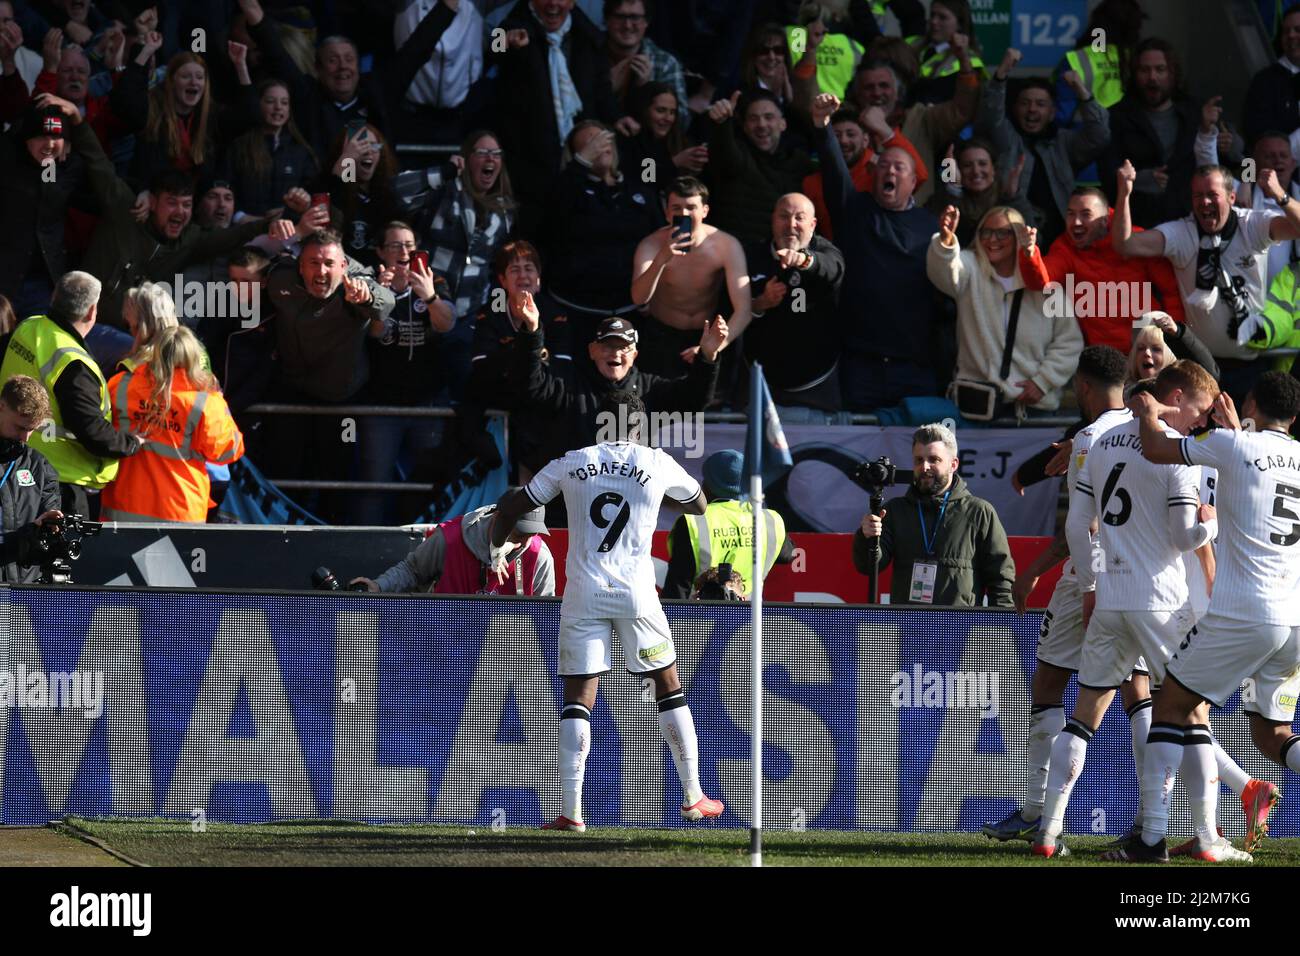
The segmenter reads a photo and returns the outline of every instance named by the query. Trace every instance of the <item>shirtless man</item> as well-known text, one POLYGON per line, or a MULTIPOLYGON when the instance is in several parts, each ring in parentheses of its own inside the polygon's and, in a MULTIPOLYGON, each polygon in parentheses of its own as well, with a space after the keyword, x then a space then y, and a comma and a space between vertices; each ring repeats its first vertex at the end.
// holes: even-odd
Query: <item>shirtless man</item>
POLYGON ((667 216, 670 222, 641 241, 634 255, 632 302, 647 307, 653 321, 638 323, 642 333, 641 362, 647 369, 664 375, 681 371, 680 361, 693 361, 701 331, 716 313, 719 295, 725 285, 733 309, 729 322, 733 341, 751 321, 751 298, 746 261, 741 244, 732 236, 703 222, 709 212, 707 187, 692 177, 681 177, 674 181, 668 193, 667 216), (672 219, 682 216, 690 218, 691 234, 672 234, 672 219))

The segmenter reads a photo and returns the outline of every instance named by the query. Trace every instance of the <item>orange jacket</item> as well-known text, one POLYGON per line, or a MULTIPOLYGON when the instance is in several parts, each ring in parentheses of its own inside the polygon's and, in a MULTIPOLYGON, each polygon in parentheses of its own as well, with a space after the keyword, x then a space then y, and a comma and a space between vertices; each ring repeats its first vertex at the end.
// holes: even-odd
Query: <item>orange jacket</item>
POLYGON ((1062 284, 1062 296, 1069 288, 1069 276, 1073 275, 1074 312, 1086 344, 1111 346, 1128 355, 1132 341, 1132 322, 1146 310, 1164 310, 1179 324, 1185 321, 1184 307, 1172 266, 1166 258, 1126 258, 1115 250, 1109 232, 1086 249, 1077 249, 1068 234, 1060 235, 1044 257, 1035 245, 1032 257, 1019 253, 1020 272, 1028 290, 1042 290, 1050 281, 1062 284), (1124 314, 1112 314, 1116 307, 1124 314))
POLYGON ((175 373, 166 425, 145 424, 154 378, 146 365, 132 372, 122 371, 108 381, 115 429, 139 433, 146 441, 139 452, 122 460, 117 477, 103 492, 103 515, 106 520, 206 522, 209 504, 210 480, 204 463, 229 464, 244 454, 243 438, 221 393, 199 390, 182 369, 175 373))
MULTIPOLYGON (((819 170, 803 180, 803 192, 813 202, 817 224, 817 231, 828 239, 833 240, 833 232, 828 210, 825 204, 823 172, 819 170)), ((876 152, 868 145, 859 159, 850 170, 851 180, 858 192, 871 192, 874 185, 875 165, 872 161, 876 152)), ((903 149, 911 155, 915 164, 917 180, 915 189, 919 190, 928 180, 928 168, 913 144, 896 128, 892 137, 884 144, 884 148, 898 147, 903 149)))

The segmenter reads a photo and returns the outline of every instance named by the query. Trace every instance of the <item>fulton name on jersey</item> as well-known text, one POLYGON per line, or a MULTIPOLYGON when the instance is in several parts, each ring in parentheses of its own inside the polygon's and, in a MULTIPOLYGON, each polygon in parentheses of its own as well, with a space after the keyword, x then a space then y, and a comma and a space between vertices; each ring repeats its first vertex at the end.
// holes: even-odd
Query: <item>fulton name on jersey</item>
POLYGON ((1113 430, 1103 435, 1100 439, 1094 440, 1093 447, 1100 449, 1123 448, 1133 448, 1137 453, 1141 453, 1140 435, 1127 433, 1120 430, 1113 430))

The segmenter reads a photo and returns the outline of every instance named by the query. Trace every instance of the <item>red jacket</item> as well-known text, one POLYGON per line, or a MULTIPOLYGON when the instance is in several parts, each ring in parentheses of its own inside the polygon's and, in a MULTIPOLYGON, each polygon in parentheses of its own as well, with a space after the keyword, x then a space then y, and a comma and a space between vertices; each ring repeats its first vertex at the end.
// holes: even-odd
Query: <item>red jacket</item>
MULTIPOLYGON (((803 191, 813 203, 817 220, 817 231, 829 239, 834 239, 829 213, 824 200, 823 172, 819 171, 806 177, 803 183, 803 191)), ((859 159, 850 170, 851 179, 858 192, 869 192, 873 189, 875 164, 871 162, 875 155, 869 144, 859 159)), ((894 134, 885 144, 885 148, 894 147, 902 148, 911 155, 916 166, 917 190, 928 180, 928 168, 913 144, 896 128, 894 134)))
POLYGON ((1165 258, 1126 258, 1113 249, 1109 233, 1086 249, 1076 249, 1068 233, 1056 238, 1045 258, 1034 246, 1032 257, 1020 254, 1020 271, 1027 288, 1040 291, 1050 282, 1061 283, 1064 295, 1073 286, 1073 308, 1086 344, 1111 346, 1127 354, 1132 345, 1132 323, 1146 310, 1164 310, 1179 324, 1186 320, 1174 270, 1165 258))

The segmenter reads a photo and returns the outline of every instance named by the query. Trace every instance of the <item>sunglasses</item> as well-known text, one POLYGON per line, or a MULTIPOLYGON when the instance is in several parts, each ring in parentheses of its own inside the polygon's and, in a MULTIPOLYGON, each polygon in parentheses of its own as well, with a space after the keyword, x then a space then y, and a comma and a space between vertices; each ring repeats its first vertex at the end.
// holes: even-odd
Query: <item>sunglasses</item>
POLYGON ((1014 230, 1010 228, 990 229, 979 229, 979 238, 986 241, 1008 241, 1014 238, 1015 234, 1014 230))

